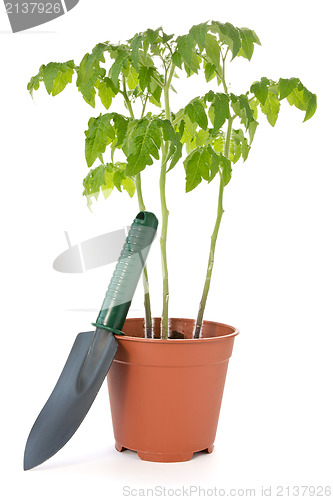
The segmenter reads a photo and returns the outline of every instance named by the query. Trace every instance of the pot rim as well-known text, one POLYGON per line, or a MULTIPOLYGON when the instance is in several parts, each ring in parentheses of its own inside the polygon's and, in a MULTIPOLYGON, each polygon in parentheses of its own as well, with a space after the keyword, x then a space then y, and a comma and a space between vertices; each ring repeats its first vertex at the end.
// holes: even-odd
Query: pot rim
MULTIPOLYGON (((233 332, 229 334, 211 337, 207 337, 196 339, 193 338, 175 339, 147 338, 143 337, 136 337, 125 335, 115 335, 117 340, 134 342, 143 342, 165 344, 170 344, 177 343, 181 342, 182 344, 187 343, 200 343, 211 342, 215 340, 219 340, 227 338, 231 338, 237 336, 239 333, 239 329, 230 325, 223 323, 206 320, 204 320, 202 325, 216 324, 229 327, 233 329, 233 332)), ((193 319, 185 318, 169 318, 169 320, 175 320, 194 321, 193 319)), ((127 318, 127 320, 140 320, 144 321, 144 318, 127 318)))

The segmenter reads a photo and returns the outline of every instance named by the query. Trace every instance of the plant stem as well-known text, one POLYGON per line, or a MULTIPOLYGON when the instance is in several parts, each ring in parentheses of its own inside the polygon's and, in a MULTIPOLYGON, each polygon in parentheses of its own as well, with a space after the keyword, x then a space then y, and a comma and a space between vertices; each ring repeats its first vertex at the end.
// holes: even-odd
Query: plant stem
POLYGON ((209 253, 209 257, 206 275, 205 282, 201 299, 197 318, 194 333, 193 338, 199 338, 201 333, 203 317, 204 312, 206 304, 208 293, 210 288, 211 278, 214 263, 214 259, 217 237, 223 213, 223 194, 224 186, 223 179, 223 175, 220 171, 220 183, 218 201, 217 215, 213 232, 211 238, 211 244, 209 253))
MULTIPOLYGON (((203 316, 211 283, 211 279, 214 263, 216 244, 222 218, 224 212, 223 205, 223 198, 224 186, 223 171, 220 171, 220 181, 218 199, 216 219, 213 232, 211 236, 211 243, 205 281, 195 326, 193 334, 193 339, 198 339, 201 333, 203 320, 203 316)), ((230 116, 228 120, 228 125, 224 153, 225 158, 229 158, 232 125, 234 117, 230 116)), ((222 59, 223 63, 222 70, 222 82, 226 95, 228 92, 225 77, 225 61, 227 53, 222 59)))
POLYGON ((162 267, 163 287, 163 305, 161 321, 161 338, 168 338, 168 314, 169 292, 168 276, 167 257, 166 247, 168 223, 169 212, 167 208, 165 191, 166 175, 166 149, 164 141, 162 144, 162 161, 160 177, 160 195, 161 201, 162 221, 162 225, 160 241, 162 267))
MULTIPOLYGON (((144 292, 145 321, 145 338, 152 338, 153 334, 153 330, 151 308, 149 285, 148 275, 147 264, 143 270, 142 280, 143 284, 144 292)), ((143 199, 142 193, 141 182, 141 177, 140 173, 138 173, 135 180, 140 212, 141 211, 145 211, 146 209, 143 199)))
MULTIPOLYGON (((162 223, 160 242, 162 267, 163 287, 163 304, 161 322, 161 338, 168 339, 169 321, 168 307, 169 303, 169 284, 168 277, 167 256, 166 247, 168 224, 169 210, 168 212, 166 201, 166 176, 167 164, 168 144, 166 141, 162 141, 162 152, 160 180, 160 197, 161 201, 162 223)), ((165 112, 165 118, 171 121, 171 115, 169 97, 169 91, 173 75, 176 66, 172 64, 169 74, 166 69, 164 92, 165 112)))
MULTIPOLYGON (((152 317, 151 310, 151 306, 148 275, 147 265, 146 264, 143 270, 142 279, 144 291, 144 297, 145 319, 145 338, 152 338, 153 334, 152 317)), ((141 176, 139 172, 135 179, 136 189, 140 211, 145 211, 146 209, 143 199, 141 183, 141 176)), ((135 118, 132 106, 127 93, 125 76, 123 75, 122 82, 123 80, 123 94, 126 105, 130 114, 131 118, 135 118)), ((147 99, 146 99, 144 107, 142 114, 143 116, 147 99)))
POLYGON ((125 76, 123 74, 122 78, 123 86, 123 92, 122 92, 126 105, 131 117, 131 118, 135 119, 133 110, 132 105, 128 96, 127 92, 125 76))

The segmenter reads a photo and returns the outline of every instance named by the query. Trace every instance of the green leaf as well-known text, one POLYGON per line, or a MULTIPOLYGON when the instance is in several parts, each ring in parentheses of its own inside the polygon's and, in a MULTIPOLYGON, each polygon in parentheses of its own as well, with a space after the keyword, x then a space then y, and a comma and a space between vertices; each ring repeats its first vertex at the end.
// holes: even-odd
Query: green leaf
POLYGON ((311 94, 308 99, 307 106, 306 114, 304 120, 302 121, 306 121, 312 117, 316 111, 317 107, 317 97, 315 94, 309 93, 311 94))
POLYGON ((185 113, 187 113, 191 121, 196 123, 203 129, 207 129, 208 123, 208 121, 204 106, 203 105, 199 100, 198 98, 194 98, 185 108, 185 113))
POLYGON ((130 90, 134 90, 139 84, 139 76, 137 72, 134 67, 130 65, 128 69, 128 72, 126 76, 127 85, 129 89, 130 90))
POLYGON ((129 195, 131 198, 133 197, 135 193, 136 187, 134 180, 129 177, 125 177, 122 182, 122 185, 124 189, 129 195))
POLYGON ((298 78, 294 78, 286 79, 280 78, 279 82, 280 96, 280 100, 281 100, 289 96, 294 89, 297 88, 300 82, 298 78))
POLYGON ((211 81, 214 78, 215 74, 215 67, 212 63, 205 61, 204 64, 205 77, 206 81, 207 82, 211 81))
POLYGON ((237 96, 231 93, 230 95, 231 99, 231 105, 233 109, 237 116, 241 119, 241 123, 245 125, 246 129, 249 129, 250 123, 254 120, 253 115, 253 110, 251 109, 249 101, 246 95, 243 94, 239 96, 237 96))
POLYGON ((232 174, 232 170, 231 163, 230 159, 226 158, 224 155, 220 154, 219 157, 220 163, 222 170, 223 183, 225 187, 229 182, 230 182, 232 174))
POLYGON ((113 164, 111 163, 107 163, 90 170, 83 182, 84 188, 83 196, 84 194, 87 198, 88 207, 91 205, 91 198, 93 197, 97 200, 100 192, 102 192, 106 200, 110 194, 115 186, 120 191, 122 191, 122 187, 128 193, 130 197, 133 197, 135 190, 135 183, 133 179, 126 176, 124 171, 126 164, 120 163, 113 164))
POLYGON ((105 165, 101 165, 90 170, 88 174, 83 181, 84 190, 83 195, 87 197, 87 202, 89 207, 91 204, 91 197, 93 197, 97 200, 101 189, 106 199, 113 189, 114 185, 113 181, 112 176, 108 175, 107 166, 105 165))
POLYGON ((126 163, 121 163, 117 162, 115 165, 109 164, 111 167, 110 171, 113 176, 112 180, 113 180, 114 185, 121 193, 123 189, 128 193, 130 197, 134 197, 136 187, 134 181, 132 177, 127 177, 125 173, 126 163))
POLYGON ((222 43, 226 43, 229 47, 232 53, 232 60, 237 56, 242 45, 240 34, 237 28, 230 23, 226 23, 214 22, 211 24, 218 27, 219 36, 222 43))
POLYGON ((39 75, 36 75, 29 83, 28 89, 32 91, 33 89, 37 90, 39 86, 39 81, 44 81, 45 87, 48 93, 54 96, 63 91, 67 84, 72 82, 72 77, 74 73, 74 61, 72 60, 64 63, 56 63, 52 62, 46 65, 42 65, 39 72, 39 75))
POLYGON ((190 29, 190 33, 193 37, 196 43, 202 47, 206 46, 205 45, 206 36, 207 28, 207 23, 200 23, 202 24, 195 25, 190 29))
POLYGON ((112 114, 102 114, 95 118, 91 118, 88 123, 88 130, 85 131, 86 136, 85 145, 85 155, 88 167, 91 167, 95 161, 100 155, 104 153, 106 147, 115 137, 115 132, 110 122, 112 114))
POLYGON ((178 162, 182 155, 182 149, 183 145, 181 139, 182 132, 177 133, 172 125, 169 120, 165 119, 160 121, 160 125, 162 129, 164 141, 168 141, 169 145, 167 160, 168 161, 171 159, 170 165, 167 171, 170 171, 178 162))
POLYGON ((112 113, 111 116, 113 120, 114 124, 114 129, 115 127, 117 141, 115 145, 117 148, 121 148, 124 142, 126 136, 128 125, 128 119, 122 115, 117 113, 112 113))
POLYGON ((215 67, 218 68, 220 67, 220 47, 218 42, 215 36, 211 34, 208 33, 206 36, 205 47, 207 56, 215 67))
POLYGON ((138 34, 134 36, 130 42, 130 46, 132 61, 134 67, 137 72, 139 71, 139 50, 142 46, 143 36, 142 34, 138 34))
POLYGON ((154 80, 151 80, 150 84, 150 88, 151 94, 149 98, 149 101, 153 104, 159 107, 161 107, 161 103, 162 89, 154 80))
POLYGON ((226 94, 220 93, 214 93, 211 91, 205 96, 208 100, 212 102, 209 112, 210 117, 213 125, 213 132, 215 132, 222 127, 226 120, 230 117, 229 106, 229 98, 226 94))
POLYGON ((176 66, 181 69, 182 67, 182 57, 180 53, 181 52, 175 51, 172 55, 172 61, 175 65, 176 66))
POLYGON ((263 106, 264 106, 268 95, 268 88, 270 84, 270 82, 266 77, 262 77, 260 81, 261 82, 257 81, 255 82, 251 85, 250 90, 256 97, 263 106))
POLYGON ((152 157, 159 160, 159 150, 161 146, 161 131, 159 119, 152 119, 145 118, 134 121, 134 126, 130 128, 130 133, 127 138, 127 159, 126 176, 133 176, 140 172, 148 165, 152 165, 153 161, 152 157))
POLYGON ((224 135, 220 134, 222 135, 218 137, 218 138, 214 140, 213 144, 213 148, 215 152, 219 153, 223 152, 224 148, 224 144, 225 140, 224 135))
POLYGON ((149 91, 150 87, 151 81, 155 71, 153 67, 140 66, 139 73, 139 82, 141 90, 143 91, 147 88, 149 91))
POLYGON ((310 119, 314 114, 316 110, 317 106, 317 96, 309 91, 300 83, 299 83, 298 87, 293 90, 287 97, 289 104, 294 106, 301 110, 306 111, 305 117, 303 121, 310 119))
POLYGON ((98 81, 95 85, 98 90, 98 94, 104 107, 108 110, 111 105, 113 97, 115 97, 115 94, 110 86, 108 82, 109 80, 110 79, 106 78, 105 79, 98 81))
POLYGON ((219 157, 209 145, 205 147, 197 148, 186 157, 184 164, 186 175, 186 192, 191 191, 200 184, 202 179, 209 181, 215 176, 218 170, 219 161, 219 157))
POLYGON ((159 27, 159 28, 155 30, 149 29, 146 32, 147 39, 149 43, 150 44, 154 44, 159 35, 159 33, 161 29, 161 27, 159 27))
POLYGON ((95 106, 95 85, 100 76, 105 77, 105 70, 100 67, 100 62, 105 62, 104 51, 109 49, 108 44, 97 44, 91 54, 86 53, 82 60, 77 71, 77 80, 76 84, 84 99, 93 107, 95 106))
POLYGON ((39 72, 38 74, 32 77, 31 78, 27 85, 27 89, 29 92, 32 97, 33 95, 33 90, 38 90, 40 83, 42 80, 42 76, 39 72))
POLYGON ((241 49, 238 55, 244 57, 250 61, 252 57, 254 49, 254 43, 261 45, 259 38, 257 36, 254 31, 247 28, 238 28, 241 38, 242 44, 241 49))
POLYGON ((126 66, 128 59, 128 55, 127 51, 120 49, 118 52, 117 56, 110 70, 109 75, 114 85, 117 85, 119 76, 123 67, 126 66))
POLYGON ((186 34, 188 35, 179 36, 176 41, 177 43, 177 50, 181 56, 184 62, 189 66, 191 66, 192 58, 192 52, 194 48, 195 44, 194 37, 190 34, 186 34))
POLYGON ((255 120, 253 120, 249 125, 248 129, 250 141, 250 144, 252 144, 253 140, 257 127, 260 124, 255 120))
POLYGON ((280 108, 280 103, 278 97, 278 91, 276 86, 269 88, 268 95, 266 101, 264 105, 261 104, 261 108, 262 112, 266 115, 267 119, 271 126, 275 127, 274 126, 278 117, 279 112, 280 108))

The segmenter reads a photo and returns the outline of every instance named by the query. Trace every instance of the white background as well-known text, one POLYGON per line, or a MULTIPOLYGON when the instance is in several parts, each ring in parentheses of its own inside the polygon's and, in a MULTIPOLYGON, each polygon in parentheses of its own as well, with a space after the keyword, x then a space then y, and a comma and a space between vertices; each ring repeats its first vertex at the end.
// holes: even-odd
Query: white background
MULTIPOLYGON (((325 485, 333 484, 332 467, 332 214, 332 171, 331 2, 255 1, 133 1, 81 0, 77 7, 55 21, 23 33, 12 34, 4 9, 0 7, 1 101, 0 105, 1 149, 1 308, 2 314, 1 377, 1 496, 6 499, 121 498, 124 485, 133 488, 163 486, 170 488, 188 484, 222 488, 256 488, 259 497, 262 486, 325 485), (82 180, 88 172, 84 158, 84 132, 88 119, 103 110, 85 104, 73 85, 53 99, 42 88, 32 101, 25 85, 42 63, 72 59, 78 62, 97 42, 126 40, 138 31, 162 25, 167 33, 184 34, 192 25, 211 18, 255 29, 263 45, 256 48, 251 63, 238 57, 228 68, 227 79, 235 93, 244 93, 255 79, 297 76, 318 96, 318 111, 314 117, 302 125, 303 113, 283 102, 277 124, 273 130, 263 116, 247 163, 235 165, 231 184, 225 190, 223 219, 211 291, 206 311, 206 319, 228 323, 241 329, 230 362, 214 454, 196 456, 189 463, 157 464, 140 461, 134 452, 117 453, 113 446, 113 435, 105 383, 84 423, 69 443, 54 457, 34 471, 22 472, 23 451, 29 430, 58 377, 77 332, 89 329, 103 298, 113 265, 76 275, 58 273, 51 268, 54 258, 66 248, 65 230, 73 243, 128 225, 137 213, 137 201, 117 192, 94 205, 93 214, 87 209, 82 193, 82 180)), ((170 316, 195 317, 201 291, 217 199, 217 183, 200 185, 194 192, 185 195, 184 169, 180 163, 167 177, 169 215, 170 316)), ((154 316, 161 315, 161 283, 158 239, 149 257, 154 316)), ((158 187, 158 164, 143 173, 143 190, 147 207, 159 216, 158 187)), ((179 94, 172 96, 171 105, 175 111, 182 105, 181 90, 185 90, 185 101, 206 91, 201 79, 194 78, 178 84, 179 94)), ((131 316, 143 316, 141 286, 133 301, 131 316)))

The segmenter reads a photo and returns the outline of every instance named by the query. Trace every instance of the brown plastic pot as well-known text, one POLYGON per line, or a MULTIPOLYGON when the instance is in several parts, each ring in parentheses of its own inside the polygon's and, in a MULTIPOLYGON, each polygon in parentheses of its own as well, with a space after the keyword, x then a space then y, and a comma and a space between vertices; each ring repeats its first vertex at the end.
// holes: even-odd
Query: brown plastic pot
POLYGON ((144 318, 126 319, 123 329, 125 336, 117 336, 118 350, 107 376, 116 450, 120 451, 127 449, 136 451, 142 460, 157 462, 178 462, 190 460, 194 452, 206 450, 211 453, 213 449, 229 358, 232 353, 234 338, 239 332, 236 328, 216 322, 204 321, 201 339, 192 339, 194 319, 170 318, 170 331, 175 330, 184 334, 184 339, 160 340, 160 318, 154 318, 155 339, 144 339, 144 318))

